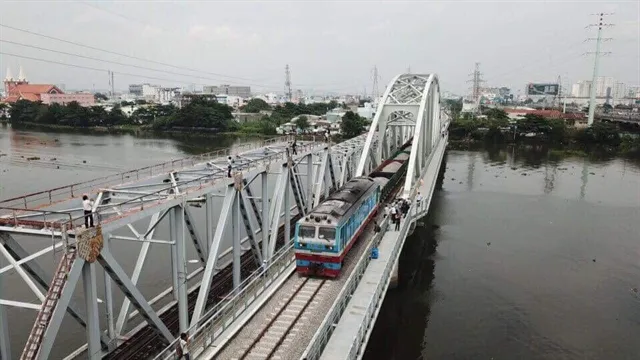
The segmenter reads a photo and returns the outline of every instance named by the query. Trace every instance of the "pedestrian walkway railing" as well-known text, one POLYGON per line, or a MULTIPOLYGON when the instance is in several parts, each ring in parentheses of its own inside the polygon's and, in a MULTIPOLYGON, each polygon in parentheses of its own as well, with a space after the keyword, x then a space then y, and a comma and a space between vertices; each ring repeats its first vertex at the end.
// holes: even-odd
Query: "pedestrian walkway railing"
MULTIPOLYGON (((128 199, 119 203, 111 204, 104 208, 100 208, 94 212, 94 216, 104 221, 113 213, 113 208, 119 208, 121 213, 138 207, 142 209, 147 204, 151 201, 158 201, 169 196, 174 188, 172 184, 168 183, 163 187, 136 197, 128 199)), ((41 226, 43 220, 39 215, 49 213, 60 213, 53 211, 47 211, 28 209, 24 209, 20 207, 6 207, 0 202, 0 223, 9 221, 9 218, 14 217, 24 226, 31 222, 36 226, 41 226), (27 217, 31 218, 31 220, 20 220, 27 217)), ((204 186, 211 185, 212 181, 218 180, 226 176, 226 170, 219 170, 218 172, 200 176, 193 179, 184 181, 180 183, 181 191, 180 196, 188 196, 189 190, 200 189, 204 186)), ((241 164, 242 168, 237 169, 243 171, 249 171, 263 165, 282 159, 287 159, 287 154, 285 150, 280 152, 270 153, 259 159, 249 160, 241 164)), ((81 213, 81 208, 70 212, 81 214, 71 218, 73 223, 68 226, 69 230, 84 223, 84 217, 81 213)), ((314 150, 320 144, 312 142, 308 143, 300 144, 298 149, 301 154, 314 150)))
POLYGON ((258 148, 288 141, 290 138, 285 136, 265 140, 257 143, 249 143, 184 158, 169 161, 120 173, 50 189, 29 194, 0 201, 0 207, 9 208, 35 209, 69 199, 80 195, 84 192, 91 192, 106 186, 120 184, 131 181, 142 179, 187 166, 191 166, 204 161, 229 155, 235 153, 247 151, 258 148))
MULTIPOLYGON (((233 293, 221 300, 212 308, 206 312, 199 322, 192 326, 187 331, 190 337, 190 352, 192 357, 196 357, 209 347, 213 345, 228 328, 233 325, 236 320, 244 315, 251 307, 270 287, 276 280, 286 272, 294 272, 295 257, 293 244, 288 244, 276 253, 270 265, 265 269, 258 269, 238 286, 233 293)), ((177 339, 154 358, 158 360, 178 360, 179 356, 174 352, 178 341, 177 339)))

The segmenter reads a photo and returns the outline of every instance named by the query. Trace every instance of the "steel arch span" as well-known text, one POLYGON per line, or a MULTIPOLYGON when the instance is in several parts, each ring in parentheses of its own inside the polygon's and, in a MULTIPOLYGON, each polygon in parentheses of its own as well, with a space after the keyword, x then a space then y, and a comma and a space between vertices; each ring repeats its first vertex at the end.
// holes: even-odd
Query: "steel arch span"
POLYGON ((441 110, 439 81, 437 74, 399 74, 389 84, 377 107, 376 113, 366 139, 356 172, 356 176, 362 176, 369 169, 381 163, 382 159, 389 158, 397 148, 413 137, 404 189, 401 197, 408 198, 413 197, 412 191, 415 187, 423 170, 428 163, 429 155, 437 143, 438 138, 445 130, 448 124, 446 116, 441 110), (377 148, 372 146, 377 142, 377 148))

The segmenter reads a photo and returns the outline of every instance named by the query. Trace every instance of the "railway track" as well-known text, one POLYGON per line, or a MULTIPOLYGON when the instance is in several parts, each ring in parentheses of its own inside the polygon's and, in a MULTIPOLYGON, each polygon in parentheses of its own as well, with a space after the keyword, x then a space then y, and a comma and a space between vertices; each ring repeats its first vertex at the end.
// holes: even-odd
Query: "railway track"
POLYGON ((278 304, 277 310, 262 328, 255 338, 233 359, 240 360, 283 359, 286 351, 287 340, 296 335, 296 326, 303 317, 306 312, 313 310, 313 305, 315 297, 321 290, 327 280, 301 277, 296 279, 297 283, 290 294, 278 304))
MULTIPOLYGON (((105 360, 141 360, 151 358, 166 347, 166 342, 151 327, 147 325, 124 342, 118 347, 102 358, 105 360)), ((231 263, 214 276, 210 292, 207 301, 207 309, 214 305, 222 298, 230 293, 233 290, 232 267, 231 263)), ((177 305, 176 304, 159 317, 173 334, 179 333, 179 321, 177 305)), ((258 267, 251 252, 247 252, 242 255, 241 265, 242 277, 245 278, 258 268, 258 267)), ((198 294, 198 291, 194 291, 188 295, 188 311, 191 316, 195 305, 198 294)), ((278 250, 284 243, 284 225, 280 226, 277 245, 278 250)), ((299 219, 299 215, 292 216, 292 225, 299 219)), ((294 226, 291 227, 293 232, 294 226)))

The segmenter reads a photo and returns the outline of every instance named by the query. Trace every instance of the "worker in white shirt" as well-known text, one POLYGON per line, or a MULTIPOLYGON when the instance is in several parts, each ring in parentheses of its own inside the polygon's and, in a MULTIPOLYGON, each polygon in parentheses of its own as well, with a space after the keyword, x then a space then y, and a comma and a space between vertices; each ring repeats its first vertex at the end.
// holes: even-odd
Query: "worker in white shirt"
POLYGON ((94 222, 92 213, 93 211, 93 202, 87 195, 83 195, 83 199, 82 204, 84 213, 85 227, 85 228, 94 227, 94 222))
POLYGON ((420 192, 419 191, 416 197, 416 201, 418 210, 420 210, 421 203, 423 199, 423 198, 420 192))
POLYGON ((231 156, 229 156, 228 159, 228 177, 231 178, 231 174, 233 166, 233 160, 231 156))
POLYGON ((186 333, 184 333, 184 332, 180 334, 180 338, 179 343, 180 341, 180 347, 182 351, 182 353, 179 359, 183 358, 187 360, 190 360, 190 356, 188 347, 189 345, 189 340, 186 333))

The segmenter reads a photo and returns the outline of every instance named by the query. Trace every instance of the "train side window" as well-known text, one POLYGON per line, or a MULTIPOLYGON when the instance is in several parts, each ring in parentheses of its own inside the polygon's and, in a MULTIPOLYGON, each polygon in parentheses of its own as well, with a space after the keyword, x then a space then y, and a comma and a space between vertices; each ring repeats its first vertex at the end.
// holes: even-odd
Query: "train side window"
POLYGON ((315 238, 316 236, 316 228, 311 226, 300 226, 299 228, 299 232, 298 236, 300 237, 309 238, 315 238))
POLYGON ((335 238, 335 228, 326 228, 320 227, 319 229, 319 233, 318 237, 325 240, 334 240, 335 238))

